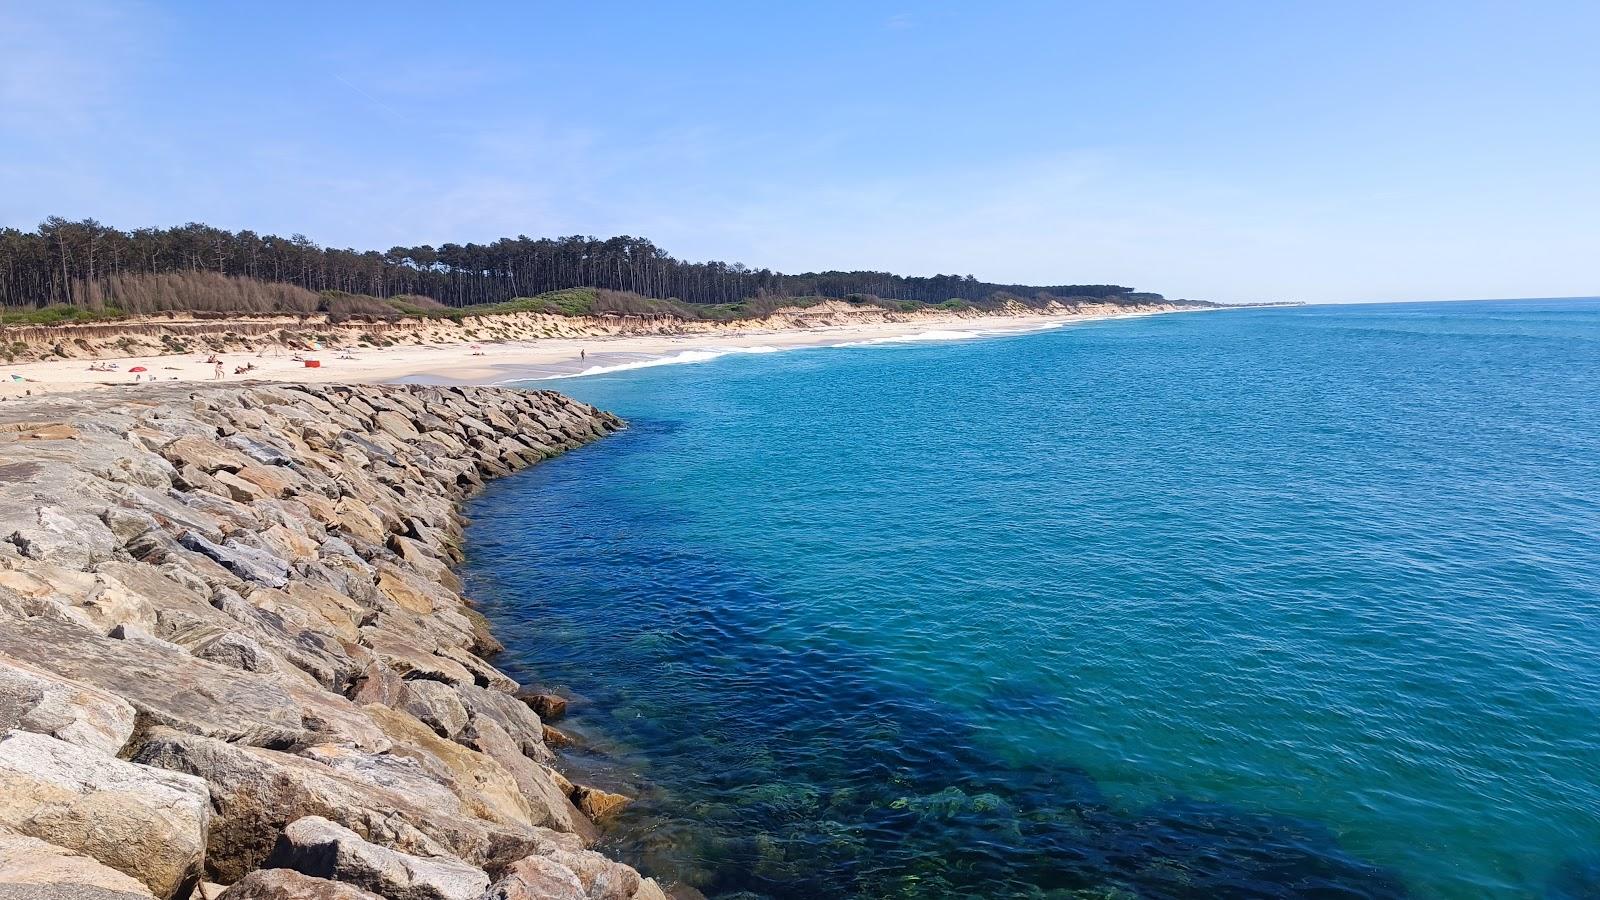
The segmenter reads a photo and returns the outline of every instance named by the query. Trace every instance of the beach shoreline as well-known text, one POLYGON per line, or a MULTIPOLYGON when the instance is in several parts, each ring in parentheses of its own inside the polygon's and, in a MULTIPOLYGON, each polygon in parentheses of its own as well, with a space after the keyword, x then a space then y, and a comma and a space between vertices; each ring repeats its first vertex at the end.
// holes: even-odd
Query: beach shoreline
POLYGON ((0 366, 0 398, 82 391, 135 383, 237 383, 247 381, 302 383, 478 385, 561 378, 664 363, 681 354, 704 354, 705 360, 724 353, 761 352, 906 340, 998 336, 1117 318, 1127 318, 1193 310, 1163 304, 1120 311, 1100 307, 1092 310, 998 315, 920 315, 899 320, 759 327, 738 323, 722 328, 675 333, 598 334, 465 343, 460 341, 379 347, 351 344, 298 351, 275 344, 244 351, 166 353, 92 359, 79 358, 32 361, 0 366), (90 368, 104 363, 116 365, 114 372, 90 368), (209 358, 222 360, 221 378, 209 358), (239 374, 235 369, 248 365, 254 368, 239 374))

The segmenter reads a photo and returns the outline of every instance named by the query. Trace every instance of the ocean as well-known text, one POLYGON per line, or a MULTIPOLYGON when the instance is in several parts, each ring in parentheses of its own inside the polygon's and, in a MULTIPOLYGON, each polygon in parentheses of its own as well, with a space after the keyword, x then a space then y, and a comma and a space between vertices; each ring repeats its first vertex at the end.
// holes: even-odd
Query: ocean
POLYGON ((1101 321, 1009 336, 950 332, 929 339, 724 356, 541 382, 629 418, 629 431, 494 484, 472 504, 465 579, 510 650, 497 662, 521 680, 562 689, 577 699, 561 727, 581 744, 566 754, 576 778, 638 795, 606 838, 627 860, 717 898, 916 897, 1599 897, 1600 881, 1600 300, 1364 305, 1239 310, 1101 321))

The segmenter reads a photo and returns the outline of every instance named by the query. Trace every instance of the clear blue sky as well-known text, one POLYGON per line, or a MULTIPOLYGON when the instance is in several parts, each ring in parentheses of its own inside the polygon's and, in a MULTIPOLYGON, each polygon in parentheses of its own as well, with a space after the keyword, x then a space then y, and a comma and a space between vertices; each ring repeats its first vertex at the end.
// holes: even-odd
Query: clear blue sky
POLYGON ((201 221, 360 248, 577 233, 646 235, 682 258, 739 261, 778 269, 869 268, 1025 282, 1120 282, 1179 296, 1219 299, 1366 300, 1600 294, 1600 2, 1455 2, 741 3, 163 3, 0 0, 0 224, 32 228, 47 214, 95 218, 122 227, 201 221))

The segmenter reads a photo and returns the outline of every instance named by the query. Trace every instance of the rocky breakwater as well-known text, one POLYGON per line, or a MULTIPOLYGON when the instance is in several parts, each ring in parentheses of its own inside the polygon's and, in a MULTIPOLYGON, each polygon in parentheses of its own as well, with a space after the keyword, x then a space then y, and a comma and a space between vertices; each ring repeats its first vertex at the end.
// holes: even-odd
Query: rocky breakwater
POLYGON ((152 385, 0 404, 0 887, 58 897, 393 898, 405 900, 663 898, 656 883, 588 848, 599 834, 591 819, 620 798, 564 779, 535 708, 543 704, 487 661, 500 648, 453 575, 463 528, 456 503, 483 483, 619 429, 618 418, 553 393, 474 388, 250 385, 208 388, 152 385))

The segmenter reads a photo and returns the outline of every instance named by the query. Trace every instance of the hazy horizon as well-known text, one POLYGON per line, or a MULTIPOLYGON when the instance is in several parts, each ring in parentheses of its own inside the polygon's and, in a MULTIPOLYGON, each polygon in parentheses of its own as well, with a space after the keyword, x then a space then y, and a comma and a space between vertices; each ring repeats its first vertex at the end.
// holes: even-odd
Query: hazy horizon
POLYGON ((736 261, 786 272, 868 269, 915 275, 956 272, 1003 284, 1122 283, 1176 297, 1221 301, 1391 302, 1490 297, 1582 297, 1600 292, 1593 247, 1600 245, 1600 61, 1585 44, 1600 23, 1600 6, 1556 2, 1519 10, 1488 3, 1344 4, 1333 10, 1253 3, 1092 6, 839 3, 755 12, 724 3, 683 11, 639 4, 454 12, 418 5, 322 8, 293 3, 259 11, 180 2, 0 2, 8 27, 0 36, 0 225, 32 229, 47 215, 96 218, 119 229, 200 222, 360 248, 571 234, 644 235, 682 259, 736 261))

